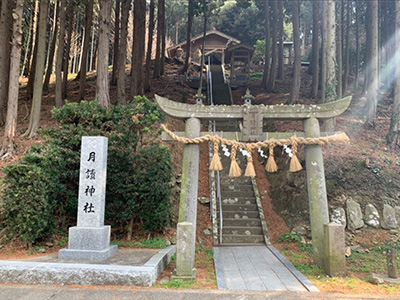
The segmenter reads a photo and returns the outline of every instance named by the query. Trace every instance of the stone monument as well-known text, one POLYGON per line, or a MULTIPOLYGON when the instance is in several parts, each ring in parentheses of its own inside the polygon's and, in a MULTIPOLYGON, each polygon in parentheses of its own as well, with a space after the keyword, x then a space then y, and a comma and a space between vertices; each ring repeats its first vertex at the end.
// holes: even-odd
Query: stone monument
POLYGON ((106 187, 107 149, 108 140, 106 137, 82 137, 80 176, 79 184, 78 215, 77 226, 69 227, 69 235, 68 248, 59 251, 58 256, 61 259, 88 260, 103 260, 107 258, 117 251, 117 246, 110 246, 110 238, 111 226, 104 226, 105 197, 106 187))

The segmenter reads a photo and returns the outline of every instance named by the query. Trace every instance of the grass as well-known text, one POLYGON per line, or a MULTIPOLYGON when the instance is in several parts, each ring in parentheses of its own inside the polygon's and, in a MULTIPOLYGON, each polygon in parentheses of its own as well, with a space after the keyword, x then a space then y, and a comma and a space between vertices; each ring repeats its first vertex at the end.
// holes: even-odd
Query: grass
POLYGON ((171 288, 184 288, 186 289, 191 287, 191 286, 194 282, 193 280, 185 281, 181 279, 176 279, 167 282, 161 285, 162 287, 171 288))
POLYGON ((115 240, 111 242, 112 245, 116 245, 120 247, 128 247, 141 248, 162 249, 166 248, 166 244, 165 240, 160 237, 154 237, 156 238, 145 239, 137 242, 125 241, 117 241, 115 240))

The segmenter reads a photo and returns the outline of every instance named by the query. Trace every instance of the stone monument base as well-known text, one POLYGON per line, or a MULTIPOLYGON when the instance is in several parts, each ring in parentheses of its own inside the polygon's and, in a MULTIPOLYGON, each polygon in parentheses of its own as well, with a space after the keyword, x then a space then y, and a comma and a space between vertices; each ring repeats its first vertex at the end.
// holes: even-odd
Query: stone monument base
POLYGON ((193 268, 191 273, 193 274, 189 275, 178 275, 175 268, 172 273, 171 279, 176 280, 174 279, 179 279, 187 281, 191 280, 195 280, 196 278, 196 268, 193 268))
POLYGON ((68 248, 60 250, 58 254, 58 259, 79 260, 105 260, 117 251, 117 246, 110 246, 110 236, 111 228, 110 226, 94 227, 82 227, 77 226, 69 228, 69 235, 68 248))

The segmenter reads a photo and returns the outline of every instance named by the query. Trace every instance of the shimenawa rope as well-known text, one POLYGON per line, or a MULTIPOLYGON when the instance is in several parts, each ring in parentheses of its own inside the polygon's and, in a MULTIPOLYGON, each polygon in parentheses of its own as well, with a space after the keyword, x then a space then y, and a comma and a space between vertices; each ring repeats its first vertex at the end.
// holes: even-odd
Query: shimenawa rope
POLYGON ((231 165, 229 175, 231 177, 237 177, 241 176, 241 171, 236 160, 236 153, 238 148, 246 149, 249 154, 247 157, 247 165, 245 173, 245 176, 251 177, 255 177, 255 172, 253 163, 252 150, 258 148, 269 148, 269 155, 266 166, 266 172, 276 172, 278 168, 274 158, 274 147, 278 146, 291 145, 292 147, 292 155, 290 163, 290 172, 296 172, 302 170, 302 167, 297 157, 298 144, 311 145, 324 145, 328 143, 346 143, 351 141, 345 133, 338 133, 330 136, 315 138, 308 138, 293 136, 289 139, 271 139, 263 141, 248 143, 240 142, 219 137, 218 135, 205 135, 201 137, 193 138, 180 137, 171 131, 163 124, 161 124, 162 129, 174 140, 184 144, 197 144, 209 141, 213 142, 213 157, 210 165, 210 169, 219 171, 223 169, 219 155, 219 144, 224 144, 232 147, 231 154, 231 165))

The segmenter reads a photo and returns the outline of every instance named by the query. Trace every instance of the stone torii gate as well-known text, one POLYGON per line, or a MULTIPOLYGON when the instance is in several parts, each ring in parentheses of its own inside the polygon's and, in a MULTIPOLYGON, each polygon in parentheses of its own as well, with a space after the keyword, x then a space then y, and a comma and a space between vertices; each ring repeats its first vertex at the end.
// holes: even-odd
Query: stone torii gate
MULTIPOLYGON (((168 116, 185 120, 185 132, 175 132, 176 135, 190 138, 194 138, 209 134, 208 132, 200 132, 201 121, 243 120, 242 132, 224 132, 224 138, 245 142, 256 141, 263 141, 274 138, 278 139, 289 138, 295 134, 300 137, 315 138, 331 135, 333 133, 320 133, 319 120, 333 118, 343 113, 348 107, 351 101, 351 96, 336 101, 318 105, 250 105, 251 101, 245 101, 245 105, 221 106, 207 106, 200 104, 187 104, 175 102, 159 96, 154 95, 160 107, 168 116), (299 120, 303 122, 304 132, 263 132, 263 119, 282 120, 290 121, 299 120)), ((314 257, 314 261, 320 266, 324 265, 325 242, 324 233, 324 224, 329 223, 328 207, 322 151, 321 145, 306 145, 305 152, 308 197, 309 201, 310 218, 314 257)), ((199 157, 199 144, 185 144, 184 148, 182 168, 182 177, 179 216, 179 222, 188 222, 193 224, 193 244, 190 245, 193 259, 187 270, 193 270, 195 243, 199 157)), ((184 277, 195 276, 191 274, 180 274, 184 277)), ((162 139, 168 140, 165 134, 162 139)), ((179 267, 179 261, 177 261, 177 270, 179 267)))

